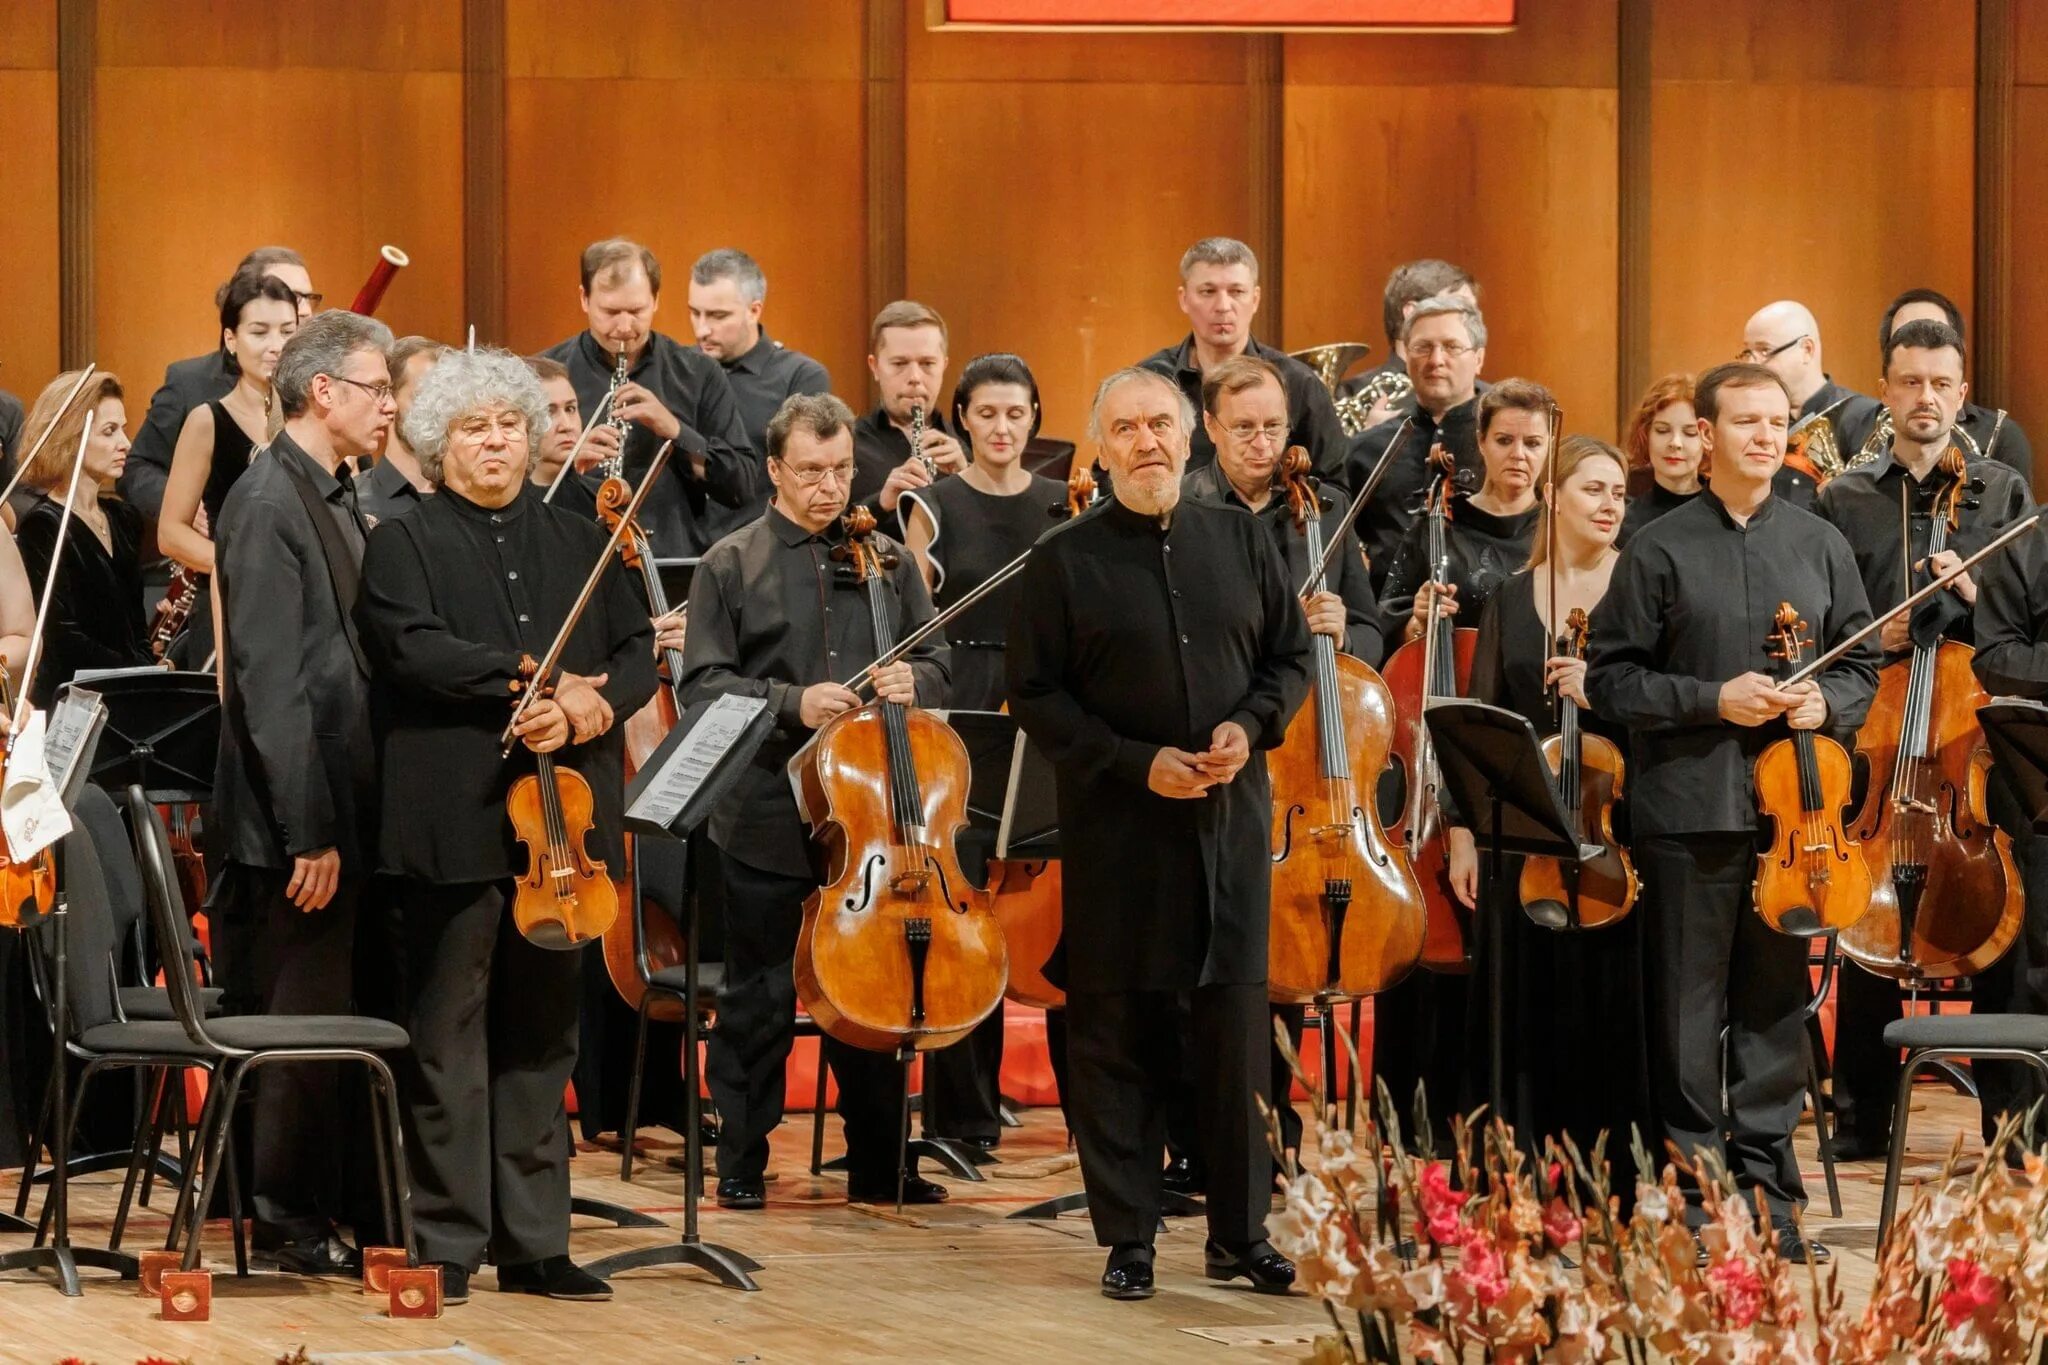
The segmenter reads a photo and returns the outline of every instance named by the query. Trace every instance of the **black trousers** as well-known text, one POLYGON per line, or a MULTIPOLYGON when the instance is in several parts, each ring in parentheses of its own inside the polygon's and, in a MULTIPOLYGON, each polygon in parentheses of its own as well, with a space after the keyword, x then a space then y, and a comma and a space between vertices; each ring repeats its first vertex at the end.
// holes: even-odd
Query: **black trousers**
POLYGON ((1775 1218, 1789 1217, 1791 1206, 1806 1197, 1791 1139, 1802 1107, 1806 1053, 1805 1006, 1810 995, 1807 941, 1772 931, 1751 908, 1756 840, 1748 832, 1639 838, 1634 856, 1642 884, 1650 1069, 1657 1116, 1666 1137, 1689 1155, 1711 1150, 1721 1158, 1742 1189, 1760 1191, 1775 1218), (1724 1104, 1723 1027, 1727 1030, 1724 1104))
POLYGON ((1452 1117, 1461 1111, 1468 1080, 1467 1032, 1470 1010, 1470 977, 1429 971, 1417 968, 1399 983, 1373 997, 1373 1041, 1369 1067, 1365 1076, 1368 1111, 1377 1115, 1376 1080, 1384 1081, 1404 1131, 1414 1135, 1417 1112, 1425 1113, 1437 1137, 1448 1137, 1452 1117))
MULTIPOLYGON (((792 965, 805 899, 817 888, 814 881, 757 869, 724 851, 719 858, 725 885, 725 980, 707 1050, 706 1079, 719 1111, 718 1173, 721 1179, 759 1180, 766 1171, 770 1136, 783 1118, 786 1063, 793 1044, 796 999, 792 965)), ((852 1047, 828 1036, 823 1039, 823 1057, 839 1083, 838 1111, 844 1120, 850 1182, 861 1184, 892 1180, 896 1170, 903 1069, 891 1055, 852 1047)))
POLYGON ((989 1018, 953 1046, 923 1054, 923 1130, 933 1136, 956 1139, 1000 1139, 1000 1078, 1005 1042, 1005 1004, 1000 1002, 989 1018))
MULTIPOLYGON (((354 1162, 336 1159, 336 1150, 366 1152, 369 1130, 359 1068, 339 1063, 266 1066, 254 1073, 251 1203, 258 1245, 270 1246, 320 1235, 337 1222, 353 1223, 365 1190, 354 1162)), ((367 900, 365 879, 345 876, 329 905, 317 911, 301 911, 285 897, 290 871, 227 863, 210 902, 219 944, 218 965, 224 1009, 231 1013, 346 1014, 353 1010, 358 908, 367 900)))
MULTIPOLYGON (((1099 1244, 1152 1243, 1159 1219, 1163 1151, 1169 1115, 1182 1082, 1182 1025, 1174 991, 1070 992, 1066 1012, 1069 1078, 1073 1086, 1067 1108, 1078 1145, 1093 1227, 1099 1244)), ((1207 1170, 1206 1190, 1210 1237, 1239 1245, 1263 1239, 1272 1190, 1271 1159, 1254 1095, 1270 1083, 1268 1031, 1270 1018, 1265 983, 1201 986, 1187 993, 1186 1043, 1199 1062, 1193 1069, 1198 1139, 1207 1170)))
MULTIPOLYGON (((1189 1160, 1198 1182, 1206 1179, 1206 1163, 1202 1149, 1194 1095, 1201 1058, 1192 1048, 1184 1047, 1180 1065, 1183 1085, 1177 1095, 1168 1121, 1167 1146, 1170 1157, 1189 1160)), ((1269 1028, 1270 1084, 1264 1096, 1278 1115, 1283 1149, 1299 1150, 1304 1122, 1290 1101, 1294 1077, 1274 1033, 1269 1028)), ((1305 1027, 1306 1004, 1274 1004, 1270 1006, 1270 1021, 1284 1024, 1292 1047, 1299 1053, 1305 1027)), ((1189 1023, 1185 999, 1182 1003, 1183 1039, 1189 1023)), ((1349 1007, 1339 1004, 1335 1008, 1341 1021, 1349 1007)))
POLYGON ((406 961, 406 1024, 413 1042, 399 1073, 415 1227, 420 1258, 476 1269, 487 1249, 497 1266, 522 1264, 566 1253, 570 1219, 569 1141, 564 1090, 574 1064, 582 952, 541 948, 519 935, 509 911, 510 882, 440 885, 406 882, 400 904, 406 961))

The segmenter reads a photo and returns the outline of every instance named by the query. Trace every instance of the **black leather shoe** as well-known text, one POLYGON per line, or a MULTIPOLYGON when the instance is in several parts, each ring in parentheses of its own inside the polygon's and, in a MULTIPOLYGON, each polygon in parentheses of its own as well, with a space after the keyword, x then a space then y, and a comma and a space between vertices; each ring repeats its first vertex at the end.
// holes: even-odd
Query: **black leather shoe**
POLYGON ((1154 1252, 1151 1246, 1143 1244, 1122 1244, 1112 1249, 1100 1282, 1102 1295, 1113 1300, 1135 1300, 1151 1298, 1155 1292, 1153 1260, 1154 1252))
POLYGON ((1836 1162, 1855 1162, 1886 1159, 1889 1154, 1889 1139, 1852 1133, 1837 1133, 1831 1140, 1830 1153, 1836 1162))
MULTIPOLYGON (((894 1205, 897 1198, 897 1182, 893 1175, 879 1181, 849 1181, 848 1192, 849 1203, 894 1205)), ((943 1185, 912 1175, 904 1180, 902 1201, 904 1205, 934 1205, 946 1202, 949 1197, 949 1190, 943 1185)))
POLYGON ((1791 1264, 1806 1264, 1810 1259, 1813 1264, 1827 1264, 1831 1259, 1831 1250, 1818 1241, 1802 1237, 1798 1227, 1789 1221, 1774 1220, 1773 1229, 1780 1257, 1791 1264))
POLYGON ((469 1291, 470 1271, 465 1267, 449 1263, 437 1263, 441 1272, 442 1302, 445 1307, 469 1302, 469 1291))
POLYGON ((270 1248, 257 1248, 254 1254, 257 1260, 267 1262, 283 1273, 311 1276, 360 1276, 362 1267, 361 1252, 341 1239, 338 1234, 331 1231, 316 1236, 282 1243, 270 1248))
POLYGON ((1210 1279, 1226 1281, 1241 1277, 1248 1279, 1257 1293, 1286 1294, 1297 1278, 1295 1264, 1263 1240, 1240 1249, 1235 1249, 1211 1239, 1205 1246, 1205 1274, 1210 1279))
POLYGON ((609 1301, 613 1295, 611 1286, 577 1266, 564 1254, 539 1261, 498 1267, 497 1278, 500 1292, 523 1293, 570 1301, 609 1301))
POLYGON ((1204 1180, 1202 1174, 1188 1157, 1178 1157, 1170 1161, 1162 1173, 1162 1188, 1169 1192, 1185 1196, 1200 1196, 1203 1192, 1204 1180))
POLYGON ((765 1206, 764 1182, 758 1179, 727 1178, 719 1180, 716 1189, 716 1202, 721 1208, 737 1210, 759 1210, 765 1206))

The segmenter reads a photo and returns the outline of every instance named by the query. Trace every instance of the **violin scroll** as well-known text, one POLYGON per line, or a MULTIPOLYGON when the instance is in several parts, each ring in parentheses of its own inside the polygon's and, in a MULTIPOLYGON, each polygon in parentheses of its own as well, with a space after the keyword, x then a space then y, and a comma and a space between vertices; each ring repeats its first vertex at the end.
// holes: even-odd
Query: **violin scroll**
MULTIPOLYGON (((1098 491, 1093 466, 1076 460, 1071 469, 1067 483, 1067 494, 1064 509, 1068 517, 1077 517, 1097 499, 1098 491)), ((1061 509, 1057 507, 1052 509, 1054 516, 1060 515, 1061 509)))
POLYGON ((1782 601, 1774 617, 1774 627, 1767 638, 1766 651, 1768 656, 1785 664, 1788 672, 1803 662, 1806 653, 1812 646, 1810 628, 1791 603, 1782 601))

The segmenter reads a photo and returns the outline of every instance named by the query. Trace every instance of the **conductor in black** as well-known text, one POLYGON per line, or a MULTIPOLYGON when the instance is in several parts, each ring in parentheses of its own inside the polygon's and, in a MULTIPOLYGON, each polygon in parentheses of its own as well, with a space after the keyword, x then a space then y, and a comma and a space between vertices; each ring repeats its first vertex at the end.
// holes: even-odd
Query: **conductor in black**
POLYGON ((1277 745, 1307 690, 1310 635, 1268 531, 1239 509, 1181 500, 1194 411, 1176 384, 1146 369, 1113 373, 1098 391, 1090 430, 1113 477, 1114 499, 1046 535, 1021 573, 1006 649, 1012 713, 1053 764, 1064 844, 1064 940, 1047 971, 1068 990, 1070 1106, 1097 1242, 1111 1249, 1101 1288, 1112 1299, 1150 1296, 1167 1110, 1178 1080, 1176 998, 1187 999, 1196 1067, 1196 1121, 1210 1169, 1206 1269, 1212 1279, 1250 1278, 1257 1290, 1286 1292, 1295 1268, 1264 1239, 1271 1164, 1254 1098, 1269 1079, 1266 988, 1271 794, 1262 751, 1277 745))

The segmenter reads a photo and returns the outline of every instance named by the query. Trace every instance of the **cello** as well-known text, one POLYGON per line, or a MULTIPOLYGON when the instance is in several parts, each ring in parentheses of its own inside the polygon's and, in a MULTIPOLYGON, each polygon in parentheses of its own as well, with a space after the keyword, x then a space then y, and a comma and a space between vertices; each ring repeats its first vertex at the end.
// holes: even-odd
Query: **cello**
MULTIPOLYGON (((1315 634, 1311 702, 1295 713, 1281 744, 1267 757, 1273 792, 1271 932, 1269 938, 1269 995, 1278 1002, 1324 1002, 1376 994, 1405 978, 1421 958, 1426 917, 1423 893, 1404 847, 1394 843, 1381 823, 1375 799, 1360 800, 1355 772, 1374 782, 1386 765, 1396 725, 1392 692, 1370 665, 1338 651, 1329 635, 1315 634)), ((1291 513, 1313 564, 1323 563, 1322 500, 1309 476, 1310 456, 1299 446, 1287 449, 1281 465, 1291 513)), ((1318 569, 1311 590, 1321 591, 1325 579, 1318 569)))
MULTIPOLYGON (((1051 1010, 1065 1007, 1065 991, 1048 980, 1044 971, 1061 938, 1063 922, 1063 884, 1059 859, 991 859, 987 867, 991 907, 1002 929, 1009 958, 1005 998, 1027 1007, 1051 1010)), ((1091 467, 1077 461, 1070 470, 1065 503, 1048 509, 1052 517, 1077 517, 1097 500, 1097 487, 1091 467)))
MULTIPOLYGON (((1842 813, 1850 801, 1853 767, 1849 754, 1838 742, 1809 730, 1794 730, 1790 738, 1771 743, 1755 759, 1754 778, 1761 814, 1773 831, 1768 847, 1757 858, 1752 897, 1758 914, 1777 931, 1804 938, 1849 928, 1867 911, 1871 897, 1871 875, 1860 849, 1844 825, 1842 813)), ((1779 606, 1766 651, 1780 662, 1784 677, 1797 671, 1811 642, 1808 627, 1790 602, 1779 606)))
MULTIPOLYGON (((1603 736, 1585 734, 1580 725, 1580 707, 1572 698, 1560 696, 1559 731, 1543 740, 1541 749, 1555 776, 1560 798, 1582 845, 1599 845, 1600 856, 1582 861, 1533 856, 1525 860, 1518 885, 1524 913, 1540 927, 1569 930, 1598 928, 1616 923, 1629 914, 1637 897, 1638 880, 1630 859, 1613 833, 1613 806, 1623 793, 1625 762, 1618 746, 1603 736)), ((1573 658, 1584 658, 1590 630, 1586 610, 1575 606, 1567 615, 1564 651, 1573 658)))
MULTIPOLYGON (((957 832, 965 824, 970 758, 960 737, 931 711, 880 699, 832 718, 789 763, 800 809, 824 854, 828 875, 805 902, 793 968, 798 998, 824 1031, 851 1046, 898 1053, 939 1048, 962 1038, 994 1010, 1004 995, 1007 962, 1002 930, 990 908, 988 893, 967 881, 954 849, 957 832)), ((857 506, 845 516, 847 537, 833 552, 866 596, 879 660, 896 648, 881 577, 897 560, 875 546, 873 512, 857 506)))
MULTIPOLYGON (((1469 973, 1471 962, 1467 915, 1450 884, 1447 840, 1441 802, 1441 775, 1424 716, 1434 698, 1463 695, 1469 686, 1478 633, 1475 627, 1452 628, 1448 617, 1434 616, 1419 638, 1403 645, 1392 654, 1382 675, 1394 698, 1399 719, 1391 750, 1405 777, 1405 797, 1400 817, 1388 827, 1388 834, 1405 842, 1411 867, 1423 891, 1426 914, 1421 966, 1442 973, 1469 973)), ((1431 472, 1424 503, 1433 598, 1443 592, 1449 572, 1444 530, 1456 461, 1440 444, 1430 451, 1431 472)))
MULTIPOLYGON (((1883 667, 1875 699, 1856 741, 1872 775, 1865 801, 1852 823, 1873 883, 1868 913, 1838 939, 1843 952, 1877 975, 1915 982, 1972 975, 2003 956, 2021 929, 2025 899, 2006 833, 1994 828, 1985 805, 1990 757, 1975 713, 1990 699, 1972 671, 1970 645, 1943 640, 1914 647, 1909 658, 1883 667)), ((1939 466, 1954 480, 1936 501, 1926 554, 1930 558, 1946 549, 1969 483, 1963 451, 1952 445, 1939 466)))

